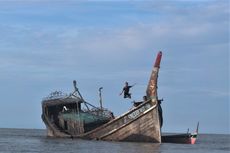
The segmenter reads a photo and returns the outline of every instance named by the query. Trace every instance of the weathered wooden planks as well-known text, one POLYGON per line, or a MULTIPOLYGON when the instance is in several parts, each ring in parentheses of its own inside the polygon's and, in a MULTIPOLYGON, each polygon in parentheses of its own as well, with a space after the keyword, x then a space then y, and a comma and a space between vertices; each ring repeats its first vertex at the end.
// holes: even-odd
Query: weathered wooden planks
POLYGON ((156 99, 153 104, 151 100, 143 103, 143 104, 132 110, 102 126, 87 133, 83 136, 82 137, 89 139, 109 140, 114 141, 134 141, 139 142, 137 141, 144 142, 161 142, 161 138, 159 122, 157 103, 156 99))

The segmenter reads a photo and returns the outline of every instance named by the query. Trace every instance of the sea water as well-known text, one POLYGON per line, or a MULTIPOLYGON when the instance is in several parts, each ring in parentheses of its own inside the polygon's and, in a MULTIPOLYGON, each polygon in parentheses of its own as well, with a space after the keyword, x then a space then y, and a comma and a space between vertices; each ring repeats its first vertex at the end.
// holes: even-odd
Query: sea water
POLYGON ((119 142, 88 140, 59 138, 50 138, 46 137, 46 130, 30 129, 0 129, 0 153, 63 153, 191 153, 230 153, 230 135, 210 134, 199 134, 196 145, 184 144, 176 144, 164 143, 160 144, 148 143, 119 142))

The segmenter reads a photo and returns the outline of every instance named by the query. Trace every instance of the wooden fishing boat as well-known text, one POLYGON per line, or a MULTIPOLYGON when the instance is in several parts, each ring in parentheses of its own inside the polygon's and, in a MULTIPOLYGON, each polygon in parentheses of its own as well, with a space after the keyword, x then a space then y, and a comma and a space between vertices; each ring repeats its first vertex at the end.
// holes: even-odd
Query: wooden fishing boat
POLYGON ((74 92, 68 95, 60 92, 55 92, 43 99, 42 104, 42 118, 47 128, 47 135, 55 137, 66 137, 101 140, 118 141, 152 142, 161 143, 161 126, 163 121, 162 116, 160 104, 160 100, 158 100, 157 91, 157 84, 158 76, 162 54, 162 52, 159 52, 155 61, 146 92, 145 100, 139 103, 137 106, 118 117, 114 118, 113 113, 107 109, 100 107, 96 107, 85 101, 81 95, 76 85, 76 81, 74 81, 74 92))

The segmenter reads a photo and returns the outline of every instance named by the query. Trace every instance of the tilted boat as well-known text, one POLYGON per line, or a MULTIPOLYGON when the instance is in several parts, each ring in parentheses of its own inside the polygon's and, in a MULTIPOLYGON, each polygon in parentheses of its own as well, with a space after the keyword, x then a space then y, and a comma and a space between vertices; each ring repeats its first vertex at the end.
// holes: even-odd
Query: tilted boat
POLYGON ((158 100, 157 91, 157 84, 158 76, 162 54, 162 52, 159 52, 156 58, 150 78, 147 88, 146 93, 145 99, 133 108, 122 115, 118 117, 114 117, 112 112, 102 107, 96 107, 85 101, 81 95, 76 85, 76 81, 74 81, 74 92, 68 95, 60 92, 56 92, 52 93, 42 101, 42 118, 46 126, 47 130, 47 135, 55 137, 66 137, 101 140, 120 141, 150 142, 161 143, 161 126, 163 121, 162 116, 160 104, 160 100, 158 100))

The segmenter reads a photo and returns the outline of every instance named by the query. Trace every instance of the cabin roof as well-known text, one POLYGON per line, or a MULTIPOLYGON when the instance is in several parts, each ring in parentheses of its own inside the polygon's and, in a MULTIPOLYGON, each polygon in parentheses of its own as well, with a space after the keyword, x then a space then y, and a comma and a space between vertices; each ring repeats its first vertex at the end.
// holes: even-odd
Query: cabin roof
POLYGON ((67 97, 65 98, 61 98, 51 99, 43 100, 42 103, 43 106, 49 106, 62 105, 74 103, 82 103, 83 101, 81 98, 77 97, 67 97))

